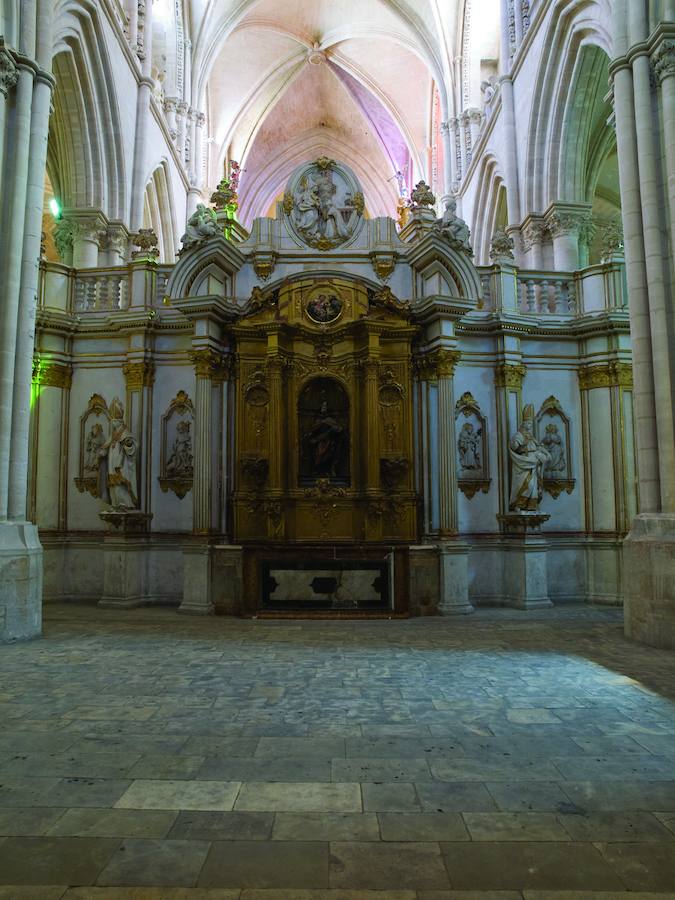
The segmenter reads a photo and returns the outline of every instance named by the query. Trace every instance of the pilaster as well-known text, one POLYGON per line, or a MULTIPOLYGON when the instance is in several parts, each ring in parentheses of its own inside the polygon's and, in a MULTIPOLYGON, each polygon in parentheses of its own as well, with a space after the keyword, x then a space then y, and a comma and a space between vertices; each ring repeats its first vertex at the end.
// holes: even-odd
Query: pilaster
POLYGON ((155 365, 153 360, 142 352, 132 351, 122 368, 126 383, 126 419, 128 426, 138 443, 139 455, 137 462, 137 470, 140 482, 138 495, 141 510, 146 513, 151 513, 152 483, 152 440, 153 436, 152 415, 153 388, 155 377, 155 365))
POLYGON ((496 364, 494 373, 495 395, 497 414, 497 442, 498 482, 500 487, 499 500, 499 511, 502 516, 508 514, 509 510, 510 461, 508 447, 511 436, 517 431, 521 419, 522 407, 522 387, 526 372, 525 366, 520 363, 516 346, 508 350, 514 355, 496 364))

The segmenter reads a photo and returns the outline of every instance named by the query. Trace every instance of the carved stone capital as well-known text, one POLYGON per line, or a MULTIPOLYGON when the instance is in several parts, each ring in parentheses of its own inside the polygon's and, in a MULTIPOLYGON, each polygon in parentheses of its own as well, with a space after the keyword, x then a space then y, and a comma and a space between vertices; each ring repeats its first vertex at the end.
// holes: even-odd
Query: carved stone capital
POLYGON ((546 241, 550 236, 549 228, 543 217, 530 215, 526 218, 521 228, 521 235, 523 246, 525 252, 529 251, 534 245, 538 245, 546 241))
POLYGON ((69 390, 72 385, 72 365, 48 361, 43 358, 35 357, 33 363, 32 383, 37 386, 44 387, 49 386, 69 390))
POLYGON ((126 381, 127 390, 139 390, 144 387, 150 387, 154 384, 155 372, 155 363, 151 360, 144 360, 142 361, 125 363, 122 368, 126 381))
POLYGON ((662 84, 666 77, 675 75, 675 40, 662 40, 652 54, 652 64, 658 83, 662 84))
POLYGON ((123 225, 112 225, 107 228, 103 241, 102 248, 115 253, 119 256, 124 259, 126 256, 129 240, 129 235, 126 229, 123 225))
POLYGON ((439 379, 450 378, 454 377, 455 369, 461 357, 461 351, 441 348, 426 354, 417 356, 414 361, 416 373, 420 380, 427 381, 436 381, 439 379))
POLYGON ((7 98, 10 89, 14 87, 18 80, 18 71, 14 61, 11 55, 5 46, 4 41, 0 39, 0 93, 7 98))
POLYGON ((57 222, 52 231, 54 241, 58 255, 62 261, 66 261, 68 257, 72 252, 75 229, 75 223, 66 219, 62 219, 57 222))
POLYGON ((583 366, 578 370, 579 386, 581 390, 589 390, 599 388, 609 388, 615 386, 633 388, 632 364, 614 360, 604 364, 583 366))
POLYGON ((196 123, 197 127, 201 128, 205 125, 206 121, 206 117, 205 113, 201 112, 196 112, 196 123))
POLYGON ((553 238, 566 234, 576 234, 584 239, 589 240, 589 233, 592 237, 595 227, 592 220, 592 216, 589 208, 563 204, 552 204, 545 213, 545 221, 553 238))
POLYGON ((518 364, 500 363, 495 368, 494 382, 496 387, 517 388, 521 388, 526 374, 526 370, 525 366, 518 364))
POLYGON ((229 373, 229 357, 222 354, 211 348, 202 349, 191 351, 190 355, 195 367, 195 371, 197 378, 204 378, 219 383, 227 380, 229 373))
POLYGON ((450 131, 450 124, 451 126, 450 120, 444 120, 446 121, 441 121, 440 126, 441 133, 444 135, 449 135, 450 131))
POLYGON ((482 121, 483 115, 481 111, 477 108, 470 108, 464 111, 466 116, 467 116, 470 123, 479 125, 482 121))

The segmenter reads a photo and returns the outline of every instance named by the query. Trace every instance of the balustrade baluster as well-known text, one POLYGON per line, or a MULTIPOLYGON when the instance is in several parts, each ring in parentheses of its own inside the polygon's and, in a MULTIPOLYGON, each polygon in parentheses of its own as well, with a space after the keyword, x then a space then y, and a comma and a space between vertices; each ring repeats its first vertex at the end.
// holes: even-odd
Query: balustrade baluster
POLYGON ((525 279, 526 291, 526 311, 532 314, 536 313, 536 284, 534 279, 529 278, 525 279))

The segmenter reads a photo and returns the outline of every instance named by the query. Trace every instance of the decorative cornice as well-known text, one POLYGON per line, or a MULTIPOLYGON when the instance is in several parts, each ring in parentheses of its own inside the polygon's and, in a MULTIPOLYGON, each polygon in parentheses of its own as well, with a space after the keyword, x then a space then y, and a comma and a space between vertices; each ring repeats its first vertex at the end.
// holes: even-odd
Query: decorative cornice
POLYGON ((545 221, 553 237, 571 233, 576 233, 585 239, 591 238, 594 230, 590 208, 579 205, 557 204, 552 204, 545 213, 545 221))
POLYGON ((578 370, 579 384, 580 390, 590 390, 596 388, 606 388, 617 386, 628 388, 633 388, 632 364, 613 360, 604 364, 583 366, 578 370))
POLYGON ((200 378, 208 379, 216 383, 220 383, 228 379, 230 364, 230 357, 222 354, 211 348, 203 348, 205 349, 194 350, 190 352, 190 356, 194 364, 196 376, 200 378))
POLYGON ((150 387, 154 384, 155 374, 155 364, 151 359, 138 362, 128 362, 123 365, 122 370, 126 380, 126 385, 128 390, 139 390, 145 387, 150 387))
POLYGON ((526 366, 519 364, 500 363, 495 367, 494 382, 497 387, 515 388, 517 389, 522 387, 522 383, 526 375, 526 366))
POLYGON ((35 357, 33 361, 32 383, 37 386, 44 387, 49 386, 69 390, 72 385, 72 366, 69 364, 63 364, 44 360, 39 357, 35 357))

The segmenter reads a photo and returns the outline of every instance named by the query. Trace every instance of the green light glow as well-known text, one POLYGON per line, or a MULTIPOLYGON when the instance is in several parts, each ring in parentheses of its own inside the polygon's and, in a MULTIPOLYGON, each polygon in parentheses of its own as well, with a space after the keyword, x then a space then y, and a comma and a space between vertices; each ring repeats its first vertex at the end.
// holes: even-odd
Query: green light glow
POLYGON ((52 214, 56 219, 60 218, 61 212, 61 208, 59 203, 54 196, 49 201, 49 207, 52 214))

